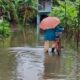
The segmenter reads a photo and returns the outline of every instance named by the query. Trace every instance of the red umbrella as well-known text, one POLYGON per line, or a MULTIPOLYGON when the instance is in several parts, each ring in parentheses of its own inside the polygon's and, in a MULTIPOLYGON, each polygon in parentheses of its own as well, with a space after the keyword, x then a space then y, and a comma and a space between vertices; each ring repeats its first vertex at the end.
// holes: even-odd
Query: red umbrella
POLYGON ((43 19, 40 24, 40 28, 43 30, 54 28, 60 23, 60 20, 56 17, 47 17, 43 19))

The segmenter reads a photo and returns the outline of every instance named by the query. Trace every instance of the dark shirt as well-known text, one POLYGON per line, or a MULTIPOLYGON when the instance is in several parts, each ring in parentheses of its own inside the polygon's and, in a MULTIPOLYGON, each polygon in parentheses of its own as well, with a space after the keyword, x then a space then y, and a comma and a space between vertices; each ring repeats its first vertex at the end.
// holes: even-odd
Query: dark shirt
POLYGON ((52 29, 48 29, 44 30, 44 40, 52 41, 56 40, 57 37, 58 39, 59 35, 60 37, 59 32, 63 32, 64 31, 62 26, 58 25, 56 28, 52 29))

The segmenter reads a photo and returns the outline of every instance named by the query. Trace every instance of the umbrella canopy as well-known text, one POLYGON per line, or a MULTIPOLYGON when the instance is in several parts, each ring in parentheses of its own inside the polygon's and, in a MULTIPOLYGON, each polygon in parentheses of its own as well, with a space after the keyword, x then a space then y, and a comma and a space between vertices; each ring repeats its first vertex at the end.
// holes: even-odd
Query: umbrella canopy
POLYGON ((60 20, 56 17, 47 17, 43 19, 40 24, 40 28, 43 30, 54 28, 59 24, 60 24, 60 20))

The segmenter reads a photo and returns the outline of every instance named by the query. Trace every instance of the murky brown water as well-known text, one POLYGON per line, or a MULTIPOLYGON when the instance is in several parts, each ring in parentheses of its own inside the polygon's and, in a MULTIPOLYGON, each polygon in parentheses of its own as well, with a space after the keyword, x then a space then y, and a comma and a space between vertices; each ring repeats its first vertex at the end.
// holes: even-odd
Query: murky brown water
MULTIPOLYGON (((58 55, 52 56, 51 53, 47 54, 44 53, 43 46, 41 45, 36 46, 34 42, 36 42, 34 38, 30 36, 28 36, 26 32, 25 36, 24 37, 22 33, 14 33, 11 37, 5 40, 0 40, 0 80, 80 80, 80 55, 76 56, 74 55, 78 53, 76 53, 72 50, 68 50, 66 49, 62 50, 61 56, 56 56, 58 55)), ((33 32, 29 33, 32 34, 32 33, 33 32)))

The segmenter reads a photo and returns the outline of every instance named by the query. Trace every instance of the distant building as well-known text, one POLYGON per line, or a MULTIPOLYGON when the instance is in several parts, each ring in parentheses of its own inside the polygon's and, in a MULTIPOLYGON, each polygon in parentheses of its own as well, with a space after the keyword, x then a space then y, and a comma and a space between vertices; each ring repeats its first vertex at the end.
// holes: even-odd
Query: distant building
POLYGON ((47 13, 51 11, 51 5, 52 1, 50 0, 38 0, 38 12, 41 13, 45 13, 46 12, 47 13))

